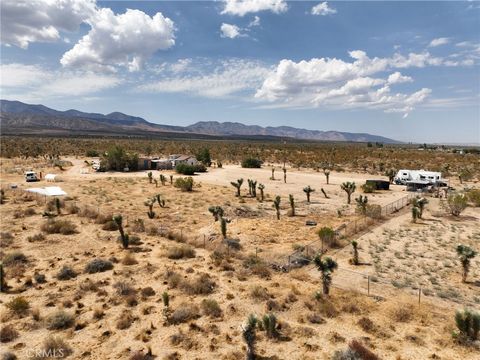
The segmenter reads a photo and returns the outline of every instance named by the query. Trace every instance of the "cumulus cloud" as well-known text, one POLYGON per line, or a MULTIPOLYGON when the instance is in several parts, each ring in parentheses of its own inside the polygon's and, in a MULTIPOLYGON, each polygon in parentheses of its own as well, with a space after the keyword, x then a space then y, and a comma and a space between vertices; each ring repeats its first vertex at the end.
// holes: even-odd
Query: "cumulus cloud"
POLYGON ((312 6, 311 13, 313 15, 318 15, 323 16, 336 14, 337 12, 337 10, 333 8, 329 7, 328 2, 322 2, 313 7, 312 6))
POLYGON ((316 58, 306 61, 296 62, 284 59, 271 71, 255 94, 257 100, 265 100, 277 104, 281 107, 318 107, 323 106, 345 108, 367 108, 380 109, 386 112, 397 112, 406 115, 427 98, 431 91, 428 87, 409 94, 391 92, 391 86, 400 83, 413 82, 412 77, 402 75, 399 71, 384 75, 388 70, 397 68, 422 67, 429 65, 445 65, 444 60, 431 57, 428 53, 420 54, 411 53, 407 56, 396 54, 390 58, 370 58, 364 51, 356 50, 349 53, 353 61, 346 61, 334 58, 316 58))
POLYGON ((33 42, 52 42, 61 39, 60 33, 64 31, 71 32, 78 30, 79 25, 95 13, 96 9, 95 0, 60 0, 56 1, 46 0, 2 0, 0 3, 1 19, 1 43, 8 46, 16 46, 26 49, 33 42))
POLYGON ((140 92, 153 93, 185 93, 197 96, 212 98, 219 98, 226 97, 246 91, 252 92, 261 85, 262 82, 269 72, 269 68, 259 62, 235 59, 223 61, 213 65, 212 69, 199 70, 199 65, 189 73, 179 76, 176 74, 165 74, 159 79, 139 86, 135 89, 140 92))
POLYGON ((28 100, 32 101, 37 99, 42 100, 55 97, 84 96, 119 86, 123 81, 115 75, 99 74, 87 71, 68 71, 64 70, 58 71, 51 70, 37 65, 28 65, 17 63, 11 63, 7 64, 1 64, 0 69, 2 86, 10 96, 14 95, 19 99, 28 100))
POLYGON ((440 37, 442 38, 436 38, 431 41, 428 46, 431 47, 437 47, 439 46, 448 44, 450 41, 450 39, 445 37, 440 37))
POLYGON ((241 29, 237 26, 232 24, 222 23, 220 30, 221 30, 221 37, 233 39, 237 37, 245 36, 245 35, 241 33, 241 29))
POLYGON ((251 27, 260 26, 260 23, 261 21, 259 16, 255 16, 253 20, 248 24, 248 27, 251 27))
POLYGON ((276 13, 282 13, 287 11, 288 7, 286 0, 224 0, 224 8, 220 14, 224 14, 242 16, 242 17, 249 13, 254 13, 262 11, 270 11, 276 13))
POLYGON ((125 13, 116 15, 110 8, 101 8, 88 21, 91 29, 73 48, 64 54, 60 62, 63 66, 80 67, 95 69, 108 69, 113 70, 113 66, 125 66, 130 71, 136 71, 142 68, 145 61, 157 51, 167 49, 175 45, 174 34, 174 22, 160 13, 157 13, 152 17, 139 10, 128 9, 125 13))

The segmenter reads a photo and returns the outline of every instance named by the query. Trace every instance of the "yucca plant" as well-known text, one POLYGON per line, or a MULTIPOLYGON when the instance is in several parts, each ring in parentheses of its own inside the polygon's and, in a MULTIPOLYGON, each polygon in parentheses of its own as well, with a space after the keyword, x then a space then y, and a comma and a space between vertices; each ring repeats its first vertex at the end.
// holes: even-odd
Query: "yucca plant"
POLYGON ((3 263, 1 261, 0 263, 0 292, 5 292, 7 288, 4 269, 3 267, 3 263))
POLYGON ((57 196, 55 199, 55 203, 57 214, 58 215, 62 214, 61 213, 61 202, 59 198, 57 196))
POLYGON ((289 201, 291 209, 290 212, 290 216, 294 216, 296 215, 295 210, 295 202, 294 198, 292 194, 289 194, 289 201))
POLYGON ((342 182, 341 189, 344 190, 347 194, 347 203, 350 204, 351 202, 351 195, 355 192, 356 188, 356 186, 354 182, 344 182, 343 184, 342 182))
POLYGON ((208 209, 208 210, 213 216, 215 220, 215 222, 222 218, 224 214, 224 211, 222 207, 218 206, 210 206, 208 209))
POLYGON ((151 184, 153 179, 153 174, 151 171, 147 173, 148 179, 149 179, 149 183, 151 184))
POLYGON ((282 169, 284 174, 284 183, 286 183, 287 179, 286 181, 287 177, 287 170, 284 166, 282 169))
POLYGON ((275 208, 276 212, 277 220, 280 220, 280 209, 281 197, 277 195, 274 200, 273 203, 273 207, 275 208))
POLYGON ((420 210, 417 206, 413 206, 411 210, 412 218, 412 222, 415 223, 420 216, 420 210))
POLYGON ((411 200, 413 201, 411 202, 413 206, 418 208, 418 215, 417 217, 421 219, 422 217, 425 206, 428 202, 428 201, 426 198, 422 197, 417 197, 411 200))
POLYGON ((465 284, 467 281, 467 277, 470 269, 471 261, 477 254, 477 252, 473 250, 473 249, 466 245, 459 244, 456 249, 457 254, 459 257, 462 267, 462 280, 465 284))
POLYGON ((385 172, 385 177, 386 175, 389 179, 389 182, 392 183, 394 182, 395 174, 396 176, 396 171, 394 169, 390 169, 385 172))
POLYGON ((267 314, 263 316, 262 323, 264 329, 268 338, 276 338, 278 337, 277 324, 277 319, 275 315, 273 314, 267 314))
POLYGON ((260 183, 258 186, 258 188, 260 192, 260 201, 263 202, 264 200, 264 191, 265 187, 264 185, 260 183))
POLYGON ((170 316, 170 309, 169 305, 170 297, 168 293, 169 292, 164 291, 162 294, 162 298, 163 306, 164 306, 162 311, 164 318, 165 322, 168 323, 170 316))
POLYGON ((328 199, 329 198, 327 194, 323 188, 321 188, 321 191, 326 199, 328 199))
POLYGON ((367 207, 368 199, 368 197, 366 196, 360 195, 359 197, 355 198, 357 205, 358 212, 363 215, 365 215, 367 207))
POLYGON ((358 246, 358 242, 354 240, 351 243, 353 251, 353 258, 352 256, 351 263, 354 265, 359 265, 359 257, 358 246))
POLYGON ((276 168, 272 167, 272 175, 270 179, 273 180, 275 180, 274 173, 275 173, 275 169, 276 168))
POLYGON ((314 189, 309 186, 308 186, 303 189, 303 190, 305 193, 307 198, 307 202, 310 203, 310 199, 311 193, 315 192, 315 189, 314 189))
POLYGON ((325 171, 323 171, 326 178, 326 184, 330 184, 329 183, 330 170, 326 169, 323 170, 325 171))
POLYGON ((144 205, 148 207, 148 209, 147 214, 149 219, 153 219, 155 216, 155 212, 153 211, 154 199, 150 199, 146 201, 145 200, 144 205))
POLYGON ((227 220, 223 217, 221 217, 220 220, 220 224, 222 236, 225 240, 227 237, 227 220))
POLYGON ((162 174, 160 174, 159 179, 160 177, 160 181, 163 187, 164 185, 165 187, 165 184, 167 180, 167 178, 162 174))
POLYGON ((253 198, 257 198, 256 197, 257 181, 255 180, 251 180, 250 187, 251 185, 251 195, 253 198))
POLYGON ((236 181, 238 182, 231 182, 231 185, 236 188, 236 196, 239 197, 241 196, 241 187, 243 183, 243 178, 241 178, 236 181))
POLYGON ((325 295, 329 295, 330 288, 332 280, 332 274, 338 265, 332 258, 326 257, 324 261, 321 256, 322 255, 317 255, 314 260, 314 262, 317 268, 321 273, 322 278, 323 294, 325 295))
POLYGON ((165 199, 162 198, 161 194, 156 194, 154 198, 154 200, 158 203, 161 208, 164 208, 166 203, 165 204, 165 199))
POLYGON ((256 360, 255 344, 256 346, 256 329, 258 321, 255 315, 251 314, 248 318, 247 323, 242 326, 242 335, 247 347, 246 360, 256 360))
POLYGON ((172 175, 169 176, 170 180, 170 184, 173 185, 173 182, 174 176, 172 175))
POLYGON ((455 319, 456 325, 458 329, 461 340, 468 340, 473 341, 477 340, 479 336, 480 326, 480 313, 473 310, 467 309, 461 310, 457 310, 455 314, 455 319))
POLYGON ((129 244, 129 235, 124 232, 123 225, 123 219, 122 215, 118 214, 119 215, 114 215, 112 219, 115 223, 117 226, 120 233, 122 244, 124 248, 128 248, 129 244))

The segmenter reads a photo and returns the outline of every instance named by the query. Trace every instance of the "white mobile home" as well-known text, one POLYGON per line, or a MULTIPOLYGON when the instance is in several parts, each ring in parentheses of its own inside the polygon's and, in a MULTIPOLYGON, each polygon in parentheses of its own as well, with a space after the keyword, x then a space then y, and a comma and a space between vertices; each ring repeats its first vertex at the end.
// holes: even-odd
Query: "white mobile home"
POLYGON ((423 170, 411 170, 403 169, 399 170, 394 179, 395 183, 404 185, 408 182, 415 181, 425 181, 434 184, 438 182, 443 182, 440 172, 435 172, 423 170))

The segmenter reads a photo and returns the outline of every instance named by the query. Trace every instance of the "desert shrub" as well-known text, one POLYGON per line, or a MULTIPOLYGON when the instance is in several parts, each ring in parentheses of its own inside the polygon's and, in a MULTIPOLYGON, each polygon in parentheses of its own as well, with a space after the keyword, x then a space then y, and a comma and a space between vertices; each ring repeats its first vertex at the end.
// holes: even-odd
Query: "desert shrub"
POLYGON ((30 308, 30 306, 28 300, 21 296, 18 296, 11 300, 10 302, 6 303, 6 307, 12 312, 16 315, 21 316, 23 316, 27 314, 30 308))
POLYGON ((60 280, 67 280, 75 278, 77 275, 77 274, 73 269, 73 268, 67 265, 64 265, 59 271, 56 277, 60 280))
POLYGON ((166 255, 169 259, 195 258, 195 251, 191 246, 183 244, 180 245, 171 247, 167 250, 166 255))
POLYGON ((191 165, 184 163, 180 163, 182 164, 178 164, 175 168, 176 172, 183 175, 188 175, 190 176, 195 174, 195 172, 206 172, 207 170, 204 164, 191 165))
POLYGON ((168 270, 165 274, 164 276, 168 284, 171 288, 175 288, 179 286, 183 279, 181 275, 178 273, 174 271, 170 270, 168 270))
POLYGON ((18 336, 19 335, 18 333, 12 325, 4 325, 0 330, 0 342, 4 343, 9 342, 15 340, 18 336))
POLYGON ((464 194, 460 193, 455 193, 457 194, 452 194, 448 196, 447 201, 447 208, 451 215, 455 216, 459 216, 463 210, 465 210, 468 205, 467 198, 464 194))
POLYGON ((85 153, 86 156, 89 157, 98 157, 100 155, 98 151, 93 149, 88 149, 85 153))
POLYGON ((42 233, 37 233, 37 234, 27 237, 27 241, 30 242, 36 242, 45 240, 45 235, 42 233))
POLYGON ((43 274, 36 272, 34 274, 34 279, 37 284, 41 284, 46 283, 46 276, 43 274))
POLYGON ((257 285, 253 287, 250 293, 250 294, 252 298, 257 300, 264 301, 270 299, 270 294, 269 294, 267 289, 261 286, 257 285))
POLYGON ((243 262, 244 267, 249 268, 252 273, 253 274, 258 276, 262 278, 268 278, 271 276, 271 272, 269 267, 268 264, 256 256, 254 255, 249 255, 243 262))
POLYGON ((102 225, 102 230, 107 231, 116 231, 118 230, 118 226, 117 225, 114 221, 110 219, 102 225))
POLYGON ((374 193, 375 189, 376 191, 375 185, 368 183, 361 185, 361 189, 362 189, 364 193, 374 193))
POLYGON ((1 232, 0 235, 0 240, 2 247, 8 246, 12 244, 14 239, 14 236, 9 232, 1 232))
POLYGON ((370 350, 357 340, 352 340, 349 344, 348 346, 360 359, 365 360, 380 360, 380 358, 370 350))
POLYGON ((117 295, 121 296, 125 296, 134 295, 136 292, 136 290, 128 283, 121 281, 118 282, 113 285, 113 286, 116 290, 117 295))
POLYGON ((366 207, 365 215, 373 219, 380 219, 382 216, 381 211, 382 213, 382 209, 380 205, 376 204, 367 204, 366 207))
POLYGON ((85 272, 89 273, 93 273, 104 272, 113 269, 113 265, 110 261, 102 259, 97 258, 92 260, 87 264, 85 268, 85 272))
POLYGON ((68 220, 60 219, 59 220, 53 219, 49 219, 46 223, 42 224, 41 229, 44 232, 48 234, 59 234, 68 235, 76 233, 76 228, 75 224, 74 224, 68 220))
POLYGON ((241 165, 243 168, 261 168, 261 166, 263 162, 261 160, 254 158, 250 157, 248 158, 243 159, 241 165))
POLYGON ((457 310, 455 314, 455 321, 458 331, 458 337, 462 340, 469 340, 474 341, 479 338, 480 326, 480 313, 469 309, 465 309, 461 311, 457 310))
POLYGON ((2 260, 3 264, 6 266, 12 266, 21 263, 27 263, 28 261, 27 257, 21 252, 17 251, 13 251, 15 252, 5 254, 2 260))
POLYGON ((130 312, 125 312, 127 313, 122 313, 117 320, 116 324, 116 328, 120 330, 128 329, 136 319, 135 318, 130 312))
POLYGON ((175 309, 169 318, 169 321, 173 324, 178 324, 186 322, 195 319, 199 317, 199 311, 198 307, 194 304, 181 303, 176 309, 175 309))
POLYGON ((194 181, 192 177, 186 177, 184 178, 180 177, 175 180, 174 187, 178 188, 182 191, 187 192, 193 191, 194 181))
POLYGON ((318 235, 321 240, 328 246, 334 247, 338 245, 336 239, 335 232, 332 228, 328 227, 323 227, 318 231, 318 235))
POLYGON ((204 315, 209 316, 213 318, 218 318, 222 316, 222 310, 216 300, 210 299, 204 299, 201 304, 202 310, 204 315))
POLYGON ((42 351, 38 351, 38 358, 50 358, 54 357, 56 359, 62 359, 67 357, 74 352, 72 349, 64 340, 59 337, 50 336, 44 341, 42 351))
POLYGON ((409 306, 404 306, 393 309, 391 315, 394 320, 398 322, 409 322, 413 317, 413 310, 412 306, 408 305, 409 306))
POLYGON ((16 360, 18 359, 16 355, 14 353, 10 352, 4 352, 2 355, 2 360, 16 360))
POLYGON ((373 322, 369 318, 365 317, 363 317, 359 319, 358 324, 365 332, 370 333, 374 331, 375 330, 375 326, 373 322))
POLYGON ((206 295, 211 294, 214 290, 216 285, 215 283, 208 274, 201 274, 194 279, 190 281, 186 280, 180 283, 182 290, 191 295, 206 295))
POLYGON ((472 204, 475 207, 480 207, 480 189, 473 189, 469 191, 468 190, 467 195, 468 199, 472 204))
POLYGON ((135 257, 131 253, 127 253, 123 258, 121 262, 124 265, 129 266, 133 265, 138 264, 138 262, 135 257))
POLYGON ((145 232, 145 224, 143 219, 139 218, 134 220, 132 225, 131 227, 132 231, 137 232, 145 232))
POLYGON ((143 298, 154 296, 156 293, 152 287, 146 287, 142 289, 141 292, 142 297, 145 297, 143 298))
POLYGON ((47 328, 51 330, 55 330, 66 329, 73 326, 75 321, 74 320, 74 316, 62 310, 59 310, 52 314, 46 319, 47 327, 47 328))
POLYGON ((137 170, 138 166, 138 155, 135 153, 130 153, 126 151, 123 147, 116 145, 107 150, 102 157, 100 164, 101 168, 108 170, 122 171, 127 166, 130 171, 137 170))

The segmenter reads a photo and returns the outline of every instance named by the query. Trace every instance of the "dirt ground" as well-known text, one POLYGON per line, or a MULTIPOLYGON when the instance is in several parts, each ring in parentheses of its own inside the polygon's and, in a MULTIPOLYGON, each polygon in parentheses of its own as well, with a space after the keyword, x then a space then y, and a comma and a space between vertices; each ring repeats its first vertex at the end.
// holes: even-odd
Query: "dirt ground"
MULTIPOLYGON (((2 188, 15 182, 21 190, 6 190, 6 202, 0 207, 2 240, 1 255, 4 262, 15 253, 24 254, 4 267, 10 292, 1 295, 2 327, 12 326, 19 336, 2 345, 2 351, 14 352, 20 359, 31 358, 31 349, 41 349, 45 340, 52 335, 62 338, 73 350, 71 359, 134 359, 137 351, 147 352, 148 347, 160 359, 242 359, 246 355, 241 329, 248 315, 273 313, 278 317, 280 337, 269 339, 264 330, 258 330, 257 352, 265 359, 331 359, 335 351, 345 349, 351 340, 358 340, 383 359, 477 359, 478 351, 455 342, 451 335, 455 327, 453 317, 456 306, 446 309, 426 302, 420 307, 409 297, 379 299, 335 288, 329 297, 314 297, 321 288, 319 273, 306 268, 284 273, 274 271, 261 259, 291 252, 295 246, 317 239, 315 232, 321 226, 335 226, 355 218, 354 205, 346 206, 346 195, 339 188, 340 182, 355 180, 359 186, 368 176, 364 174, 332 173, 328 186, 322 173, 288 170, 286 184, 279 180, 269 180, 271 169, 246 170, 232 165, 194 177, 197 184, 192 193, 182 192, 170 185, 150 185, 145 172, 82 174, 86 169, 81 159, 70 159, 74 165, 61 172, 61 186, 68 194, 55 221, 67 220, 77 227, 73 235, 49 234, 40 227, 49 221, 43 216, 46 206, 42 198, 26 195, 21 189, 48 185, 44 181, 26 185, 15 169, 7 171, 11 160, 2 160, 2 188), (238 199, 230 182, 240 178, 254 178, 265 184, 266 200, 262 202, 247 196, 238 199), (220 233, 220 226, 208 211, 210 205, 222 205, 229 220, 227 236, 240 242, 240 250, 226 248, 220 233), (126 250, 117 239, 120 232, 107 226, 112 214, 122 213, 126 232, 139 238, 126 250), (111 261, 113 269, 93 274, 85 271, 86 264, 97 257, 111 261), (75 320, 60 329, 51 329, 51 316, 61 309, 75 320), (154 206, 155 218, 149 219, 144 201, 159 193, 166 199, 166 207, 154 206), (15 314, 5 306, 19 296, 26 298, 30 307, 24 314, 15 314), (281 221, 276 220, 271 200, 277 194, 282 196, 281 221), (287 195, 295 195, 298 215, 294 217, 285 216, 289 208, 287 195), (166 291, 170 296, 170 321, 165 321, 162 295, 166 291), (58 279, 62 266, 70 266, 77 275, 67 280, 58 279), (194 251, 187 257, 169 258, 170 253, 184 247, 194 251), (316 190, 309 205, 302 190, 308 184, 316 190), (211 311, 204 300, 215 300, 221 310, 211 311), (318 222, 317 228, 304 226, 307 219, 318 222), (331 199, 323 199, 319 187, 326 189, 331 199), (345 215, 340 219, 335 212, 341 207, 345 215), (37 281, 43 274, 46 282, 37 281), (181 318, 173 324, 171 318, 181 318)), ((390 281, 416 281, 423 286, 430 284, 435 292, 454 290, 460 295, 453 299, 476 301, 480 271, 478 259, 473 263, 470 284, 460 284, 458 263, 452 248, 458 240, 478 246, 478 209, 468 209, 459 221, 437 215, 438 204, 432 199, 422 222, 411 224, 408 212, 387 221, 359 239, 362 260, 373 265, 362 265, 360 270, 390 281)), ((392 191, 369 195, 370 203, 385 204, 406 195, 402 187, 393 186, 392 191)), ((337 254, 340 268, 350 269, 349 248, 337 254)), ((278 168, 274 177, 284 180, 278 168)), ((26 166, 19 161, 15 166, 26 166)))

